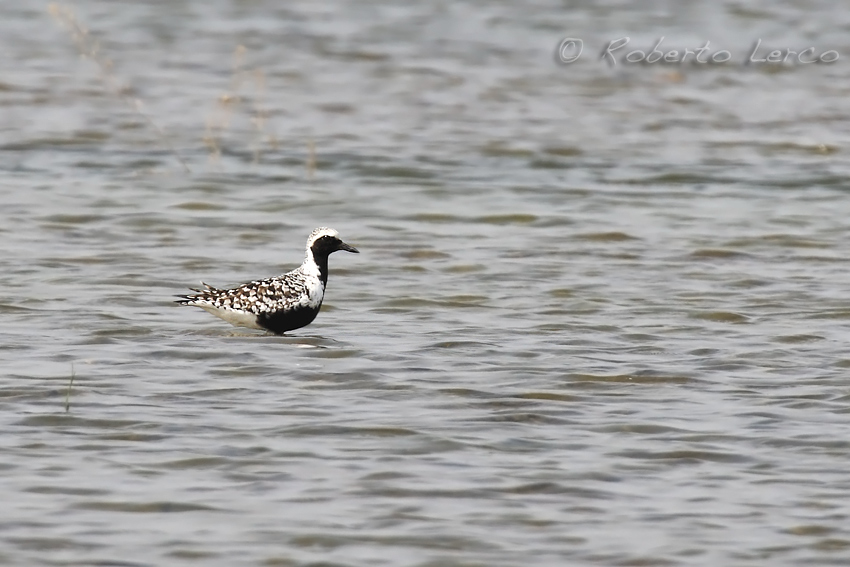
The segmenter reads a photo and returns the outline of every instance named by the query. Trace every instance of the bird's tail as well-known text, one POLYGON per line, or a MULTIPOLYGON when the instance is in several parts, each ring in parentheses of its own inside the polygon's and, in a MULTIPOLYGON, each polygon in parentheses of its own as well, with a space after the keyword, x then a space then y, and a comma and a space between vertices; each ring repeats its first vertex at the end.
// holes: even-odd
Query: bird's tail
POLYGON ((203 282, 200 282, 206 289, 188 288, 192 291, 197 293, 193 294, 182 295, 176 296, 180 299, 174 302, 181 305, 197 305, 198 303, 208 299, 211 294, 220 290, 203 282))

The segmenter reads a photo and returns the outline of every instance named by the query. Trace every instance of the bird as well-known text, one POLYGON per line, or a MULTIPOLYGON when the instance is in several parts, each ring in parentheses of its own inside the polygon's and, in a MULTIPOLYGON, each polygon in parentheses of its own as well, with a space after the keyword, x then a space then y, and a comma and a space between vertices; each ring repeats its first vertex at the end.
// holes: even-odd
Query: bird
POLYGON ((341 250, 354 253, 360 251, 341 240, 337 231, 327 227, 320 227, 312 231, 307 239, 305 259, 298 268, 279 276, 249 282, 230 289, 218 289, 201 282, 206 289, 192 289, 196 294, 181 296, 177 304, 199 307, 235 326, 266 330, 278 335, 306 326, 314 320, 321 307, 328 279, 328 258, 331 253, 341 250))

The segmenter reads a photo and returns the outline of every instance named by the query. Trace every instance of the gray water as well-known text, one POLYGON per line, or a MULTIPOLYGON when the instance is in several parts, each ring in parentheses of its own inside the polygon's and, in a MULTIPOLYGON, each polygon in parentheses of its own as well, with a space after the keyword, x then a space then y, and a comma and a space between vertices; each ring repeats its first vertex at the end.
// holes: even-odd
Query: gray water
POLYGON ((0 240, 1 355, 0 565, 313 565, 318 566, 847 565, 850 561, 849 233, 850 13, 826 2, 736 3, 497 2, 254 2, 82 3, 52 7, 36 2, 7 3, 0 11, 0 240), (282 338, 235 327, 171 301, 201 280, 220 287, 280 273, 300 263, 307 233, 324 224, 335 228, 362 253, 333 255, 326 303, 314 324, 282 338), (610 65, 597 58, 607 41, 629 36, 633 48, 697 49, 706 42, 735 56, 728 64, 610 65), (770 48, 836 50, 842 57, 833 64, 742 65, 759 37, 770 48), (573 65, 556 63, 556 47, 565 36, 583 39, 586 51, 573 65))

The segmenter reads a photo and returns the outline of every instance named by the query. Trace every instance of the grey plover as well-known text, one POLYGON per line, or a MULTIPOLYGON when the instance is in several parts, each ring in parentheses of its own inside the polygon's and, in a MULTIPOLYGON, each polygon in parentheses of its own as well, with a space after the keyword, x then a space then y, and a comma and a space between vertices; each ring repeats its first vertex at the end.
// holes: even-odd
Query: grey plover
POLYGON ((328 258, 331 253, 340 250, 359 253, 357 249, 343 242, 336 230, 325 227, 314 229, 308 238, 305 258, 301 266, 283 275, 250 282, 231 289, 217 289, 202 282, 206 290, 192 289, 196 294, 181 296, 178 304, 200 307, 236 326, 267 330, 279 335, 308 325, 315 319, 321 307, 328 278, 328 258))

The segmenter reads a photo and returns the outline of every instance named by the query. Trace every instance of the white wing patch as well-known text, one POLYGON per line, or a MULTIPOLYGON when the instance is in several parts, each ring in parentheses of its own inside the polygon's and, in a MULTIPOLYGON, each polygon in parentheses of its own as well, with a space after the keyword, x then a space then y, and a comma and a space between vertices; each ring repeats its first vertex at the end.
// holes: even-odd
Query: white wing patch
POLYGON ((207 305, 195 303, 200 307, 212 314, 222 319, 235 326, 257 329, 263 328, 257 324, 257 318, 256 314, 215 307, 211 305, 207 305))

